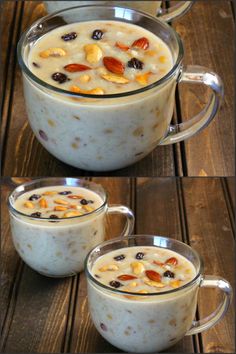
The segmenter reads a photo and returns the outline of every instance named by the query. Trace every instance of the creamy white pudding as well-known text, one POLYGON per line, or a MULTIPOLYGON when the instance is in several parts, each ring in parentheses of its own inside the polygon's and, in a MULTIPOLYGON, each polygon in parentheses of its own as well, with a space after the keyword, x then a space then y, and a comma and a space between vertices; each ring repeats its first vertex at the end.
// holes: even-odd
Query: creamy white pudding
POLYGON ((166 44, 159 38, 150 32, 138 26, 116 21, 88 21, 90 22, 77 23, 64 26, 55 29, 44 36, 37 41, 32 48, 28 60, 28 64, 31 71, 43 81, 66 90, 78 93, 88 93, 101 95, 118 93, 137 90, 159 80, 169 72, 173 66, 173 61, 171 53, 166 44))

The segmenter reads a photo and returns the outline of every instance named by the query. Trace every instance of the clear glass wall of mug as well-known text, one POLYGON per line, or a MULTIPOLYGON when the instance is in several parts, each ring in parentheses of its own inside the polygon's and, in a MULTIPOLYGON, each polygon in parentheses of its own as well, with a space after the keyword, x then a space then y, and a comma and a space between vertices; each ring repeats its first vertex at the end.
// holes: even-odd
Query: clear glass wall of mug
POLYGON ((149 0, 139 1, 97 1, 93 0, 89 1, 82 1, 76 0, 78 1, 44 1, 45 6, 48 13, 52 13, 63 9, 76 6, 91 5, 112 5, 116 6, 129 7, 138 10, 146 12, 154 16, 159 16, 166 21, 170 21, 184 14, 189 10, 193 3, 193 1, 179 1, 174 5, 173 5, 167 10, 161 9, 162 1, 153 1, 149 0))

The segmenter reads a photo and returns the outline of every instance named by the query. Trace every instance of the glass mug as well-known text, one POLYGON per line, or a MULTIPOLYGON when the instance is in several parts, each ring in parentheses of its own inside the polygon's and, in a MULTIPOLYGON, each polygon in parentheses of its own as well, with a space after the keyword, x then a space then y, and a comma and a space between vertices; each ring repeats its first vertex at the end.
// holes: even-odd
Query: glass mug
POLYGON ((142 159, 159 145, 165 145, 175 143, 189 138, 207 126, 217 113, 223 93, 223 85, 219 76, 208 69, 200 66, 193 65, 183 68, 182 62, 184 53, 182 41, 176 32, 166 23, 148 15, 131 9, 117 8, 102 6, 90 6, 88 7, 78 7, 61 11, 55 14, 42 18, 33 24, 22 36, 18 45, 18 58, 23 74, 24 92, 27 111, 30 124, 36 136, 42 145, 53 155, 63 162, 78 168, 95 171, 107 171, 114 170, 128 166, 142 159), (52 29, 68 23, 98 20, 117 20, 139 25, 159 36, 168 46, 173 56, 174 67, 162 78, 154 83, 134 91, 112 94, 97 95, 72 93, 46 83, 39 79, 28 69, 27 60, 30 48, 36 40, 52 29), (196 84, 201 84, 211 88, 213 93, 203 110, 185 123, 170 125, 174 109, 176 84, 180 82, 196 84), (78 149, 73 148, 72 141, 78 140, 78 135, 81 143, 78 149), (55 123, 52 128, 47 121, 53 117, 55 123), (104 132, 109 131, 109 136, 104 132))
POLYGON ((203 263, 196 251, 189 246, 179 241, 165 237, 150 235, 146 236, 142 235, 136 235, 123 238, 117 238, 103 243, 95 247, 87 256, 85 262, 85 271, 87 279, 89 308, 94 325, 102 336, 113 345, 126 352, 147 353, 160 352, 176 343, 186 335, 191 335, 199 333, 212 327, 223 318, 226 313, 231 301, 232 293, 232 289, 229 283, 221 277, 204 275, 203 263), (194 266, 196 270, 196 275, 194 279, 181 287, 169 291, 146 294, 127 292, 106 286, 100 283, 98 278, 94 277, 91 272, 94 262, 101 256, 118 249, 134 246, 156 246, 165 249, 169 249, 187 258, 194 266), (223 293, 224 297, 221 303, 214 312, 202 320, 196 321, 194 320, 197 304, 198 290, 202 287, 220 289, 223 293), (129 328, 129 335, 124 336, 124 332, 129 328))
POLYGON ((161 9, 162 1, 152 1, 148 0, 138 1, 102 1, 98 0, 98 1, 93 0, 89 1, 81 1, 44 1, 45 6, 48 13, 50 14, 57 11, 67 8, 76 6, 91 5, 103 5, 103 4, 107 5, 129 7, 138 10, 146 12, 154 16, 159 16, 162 20, 166 21, 170 21, 179 17, 186 13, 190 8, 193 4, 193 1, 183 1, 179 2, 173 6, 172 6, 167 10, 161 9))
POLYGON ((127 222, 124 230, 122 234, 127 235, 132 232, 134 223, 134 216, 132 212, 128 207, 120 205, 114 205, 108 206, 107 201, 107 195, 104 189, 99 185, 88 181, 75 178, 44 178, 28 182, 17 187, 10 195, 8 201, 12 237, 14 245, 21 258, 32 268, 43 275, 54 277, 62 277, 71 276, 83 270, 84 260, 89 251, 95 246, 104 240, 105 216, 114 213, 122 214, 126 216, 127 222), (61 218, 53 221, 49 218, 35 218, 24 214, 14 208, 14 203, 19 196, 26 192, 34 190, 41 187, 49 187, 52 186, 66 186, 83 187, 96 193, 103 200, 103 204, 97 209, 87 214, 68 218, 61 218))

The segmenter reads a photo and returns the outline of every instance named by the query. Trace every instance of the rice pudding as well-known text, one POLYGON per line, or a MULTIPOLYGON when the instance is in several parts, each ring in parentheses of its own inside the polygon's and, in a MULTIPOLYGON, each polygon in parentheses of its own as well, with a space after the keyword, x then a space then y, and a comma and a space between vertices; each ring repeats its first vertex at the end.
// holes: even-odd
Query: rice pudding
POLYGON ((25 262, 35 270, 45 275, 52 276, 66 276, 75 274, 79 272, 83 269, 83 262, 89 250, 104 239, 104 222, 105 210, 99 210, 105 201, 96 193, 86 188, 69 186, 51 186, 37 189, 24 193, 17 198, 13 206, 18 213, 23 213, 18 216, 11 213, 11 225, 13 240, 16 250, 25 262))
POLYGON ((88 279, 88 292, 91 316, 96 327, 102 336, 111 343, 124 351, 137 352, 153 352, 160 351, 175 344, 190 328, 196 311, 197 295, 197 284, 185 288, 185 285, 195 278, 196 272, 194 265, 185 257, 171 250, 152 246, 145 247, 133 246, 109 252, 95 260, 91 269, 91 274, 99 283, 106 287, 99 286, 88 279), (110 292, 109 288, 116 291, 110 292))
POLYGON ((173 61, 171 53, 166 44, 159 38, 150 32, 136 25, 115 21, 88 21, 90 22, 77 23, 64 26, 53 30, 38 40, 34 45, 31 50, 28 61, 29 67, 32 72, 43 81, 55 86, 77 93, 85 93, 98 95, 111 94, 136 90, 148 85, 160 79, 168 73, 173 66, 173 61))

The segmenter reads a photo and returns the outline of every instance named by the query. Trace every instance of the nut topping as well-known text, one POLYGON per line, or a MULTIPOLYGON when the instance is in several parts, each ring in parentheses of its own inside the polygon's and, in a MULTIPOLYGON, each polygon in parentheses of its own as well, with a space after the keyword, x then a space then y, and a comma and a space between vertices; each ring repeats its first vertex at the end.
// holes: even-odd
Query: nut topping
POLYGON ((115 46, 121 50, 124 51, 126 51, 130 49, 130 47, 120 42, 116 42, 115 46))
POLYGON ((29 208, 33 209, 34 208, 34 204, 31 202, 28 201, 24 203, 24 206, 27 208, 29 208))
POLYGON ((120 84, 125 84, 129 82, 130 81, 126 78, 125 77, 112 74, 106 74, 102 75, 102 78, 106 80, 107 81, 120 84))
POLYGON ((59 204, 66 205, 70 204, 66 201, 61 199, 56 199, 55 198, 54 203, 59 204))
POLYGON ((147 277, 151 280, 159 283, 160 281, 161 283, 161 275, 157 272, 153 270, 146 270, 145 273, 147 277))
POLYGON ((45 198, 41 198, 43 199, 40 199, 39 204, 41 208, 47 208, 48 206, 47 202, 45 198))
POLYGON ((138 275, 142 273, 144 270, 145 269, 143 264, 140 262, 132 262, 131 265, 132 270, 134 274, 138 275))
POLYGON ((103 63, 107 70, 115 74, 117 74, 119 75, 124 73, 125 67, 123 63, 119 60, 113 57, 104 57, 103 59, 103 63))
POLYGON ((41 58, 56 57, 61 57, 66 55, 66 51, 61 48, 50 48, 46 50, 39 53, 39 55, 41 58))
POLYGON ((100 47, 96 44, 89 44, 84 46, 84 50, 86 54, 86 60, 91 64, 95 64, 99 62, 99 61, 102 57, 102 51, 100 47))
POLYGON ((132 47, 137 48, 143 49, 145 50, 149 48, 149 40, 145 37, 141 37, 143 38, 140 38, 134 41, 132 45, 132 47))
POLYGON ((129 274, 124 274, 122 275, 121 275, 117 277, 119 280, 126 281, 130 280, 137 279, 137 277, 129 274))
POLYGON ((86 65, 82 64, 72 63, 74 64, 69 64, 65 66, 64 67, 65 70, 69 72, 79 72, 89 70, 93 69, 92 68, 86 65))

